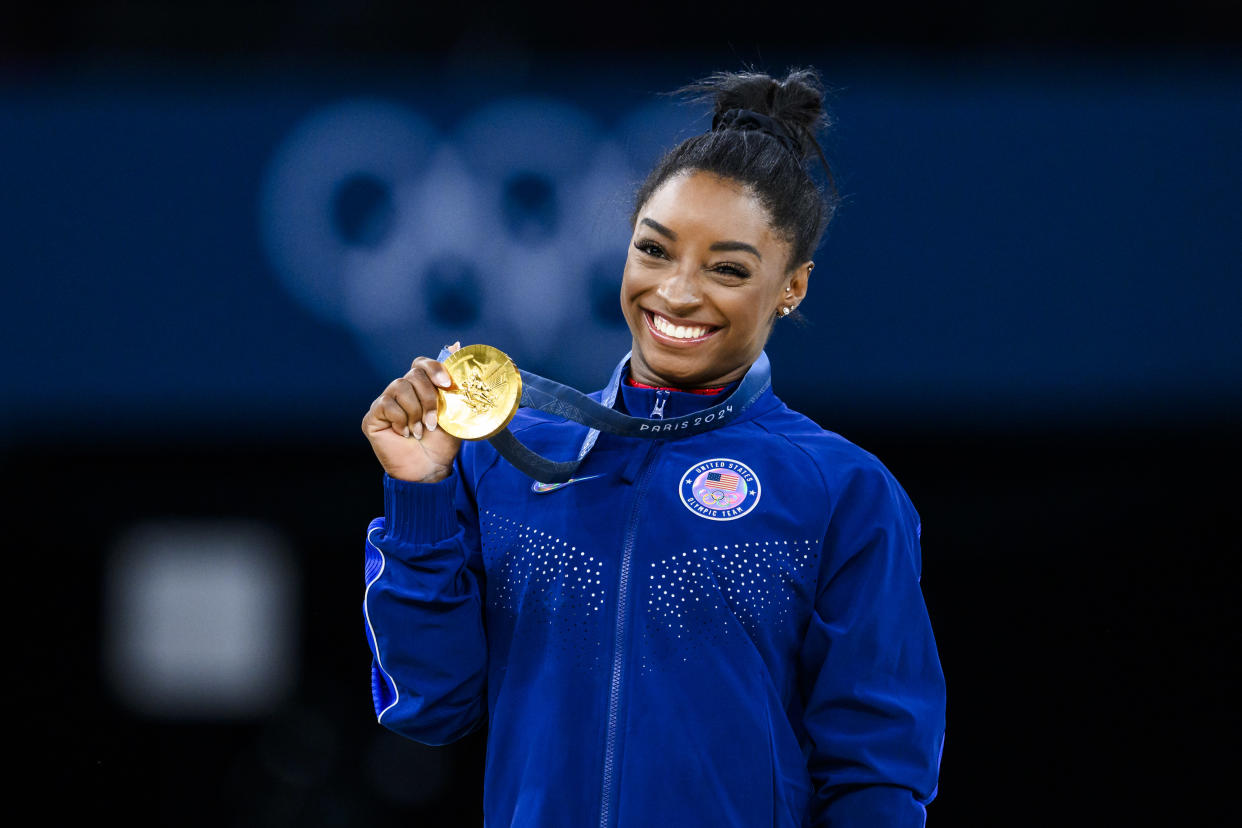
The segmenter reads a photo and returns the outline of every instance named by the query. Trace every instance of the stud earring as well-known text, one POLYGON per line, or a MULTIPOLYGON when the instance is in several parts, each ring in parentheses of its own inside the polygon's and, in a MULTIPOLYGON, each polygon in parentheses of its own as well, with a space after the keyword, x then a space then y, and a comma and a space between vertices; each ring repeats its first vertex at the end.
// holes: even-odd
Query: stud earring
POLYGON ((791 312, 791 308, 787 306, 783 306, 780 311, 780 316, 783 317, 787 316, 791 312))

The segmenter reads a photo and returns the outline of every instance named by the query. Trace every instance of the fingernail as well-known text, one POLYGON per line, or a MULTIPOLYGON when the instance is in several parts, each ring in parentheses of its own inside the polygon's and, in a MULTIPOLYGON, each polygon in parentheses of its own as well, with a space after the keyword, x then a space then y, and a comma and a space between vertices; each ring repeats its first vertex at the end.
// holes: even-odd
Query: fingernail
POLYGON ((451 380, 447 374, 442 374, 437 377, 436 381, 437 385, 442 387, 447 388, 451 386, 451 380))
POLYGON ((436 412, 430 411, 424 416, 423 421, 426 425, 428 431, 434 431, 436 427, 436 412))
POLYGON ((422 423, 416 422, 412 428, 412 432, 415 439, 421 440, 423 433, 423 428, 422 423))
POLYGON ((411 437, 411 432, 409 427, 407 426, 404 430, 403 436, 407 438, 411 437))

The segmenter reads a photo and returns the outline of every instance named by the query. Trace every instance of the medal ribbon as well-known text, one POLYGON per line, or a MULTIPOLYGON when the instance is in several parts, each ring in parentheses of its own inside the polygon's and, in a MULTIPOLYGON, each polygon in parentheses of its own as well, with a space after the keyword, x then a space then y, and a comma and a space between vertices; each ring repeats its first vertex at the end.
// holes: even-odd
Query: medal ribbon
MULTIPOLYGON (((650 419, 625 415, 613 408, 623 372, 631 354, 627 353, 614 370, 599 403, 577 390, 527 371, 519 370, 522 380, 522 394, 520 405, 537 409, 590 427, 575 460, 556 461, 543 457, 523 444, 506 428, 488 440, 499 453, 518 469, 536 481, 547 484, 568 482, 594 445, 601 430, 623 436, 650 439, 673 439, 701 434, 723 426, 748 408, 771 385, 770 362, 762 351, 733 392, 718 404, 685 416, 663 419, 650 419)), ((441 362, 450 355, 446 348, 438 357, 441 362)))

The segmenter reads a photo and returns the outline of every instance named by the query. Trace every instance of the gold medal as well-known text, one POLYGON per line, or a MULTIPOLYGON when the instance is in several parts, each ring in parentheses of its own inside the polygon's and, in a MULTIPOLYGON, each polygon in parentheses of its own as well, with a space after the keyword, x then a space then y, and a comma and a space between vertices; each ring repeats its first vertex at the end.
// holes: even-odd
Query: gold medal
POLYGON ((477 344, 460 348, 442 362, 452 379, 452 388, 438 389, 437 422, 449 434, 465 440, 478 440, 490 438, 504 429, 515 415, 521 401, 522 383, 520 373, 510 358, 498 349, 484 344, 477 344))

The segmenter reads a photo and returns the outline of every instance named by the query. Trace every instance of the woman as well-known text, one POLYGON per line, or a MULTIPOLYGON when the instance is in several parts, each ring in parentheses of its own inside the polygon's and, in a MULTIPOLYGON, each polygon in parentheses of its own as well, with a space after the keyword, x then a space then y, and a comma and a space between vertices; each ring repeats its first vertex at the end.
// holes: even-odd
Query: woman
MULTIPOLYGON (((365 612, 373 662, 373 696, 380 723, 423 743, 443 745, 488 723, 484 808, 487 826, 832 826, 922 825, 936 786, 944 720, 944 681, 920 588, 919 518, 903 490, 876 458, 784 406, 765 381, 763 347, 774 325, 806 297, 811 259, 834 205, 807 173, 808 159, 823 159, 814 135, 824 117, 821 88, 813 71, 800 70, 780 81, 758 74, 721 74, 693 88, 714 96, 714 128, 671 149, 639 190, 620 297, 634 346, 609 389, 592 396, 631 415, 658 421, 714 407, 742 382, 764 390, 725 413, 726 424, 710 432, 652 440, 601 433, 568 485, 542 485, 521 474, 484 441, 464 444, 436 427, 436 387, 451 384, 441 362, 421 357, 374 402, 361 425, 385 471, 385 514, 368 528, 365 612)), ((586 426, 522 408, 509 426, 516 437, 547 458, 575 457, 586 437, 586 426)))

